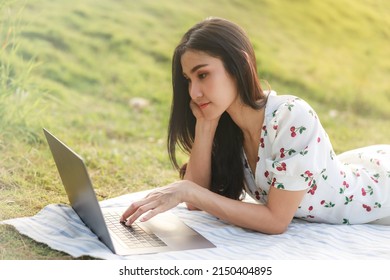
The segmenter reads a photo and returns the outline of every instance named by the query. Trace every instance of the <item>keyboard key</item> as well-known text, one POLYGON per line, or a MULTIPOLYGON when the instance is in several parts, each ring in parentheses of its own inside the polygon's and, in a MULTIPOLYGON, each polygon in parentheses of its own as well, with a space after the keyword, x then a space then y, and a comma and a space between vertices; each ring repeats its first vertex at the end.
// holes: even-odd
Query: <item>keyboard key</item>
POLYGON ((135 223, 131 226, 127 226, 119 222, 119 214, 116 215, 112 213, 105 213, 104 217, 106 221, 107 226, 122 240, 129 246, 133 247, 133 248, 154 246, 152 247, 163 247, 167 245, 159 238, 155 234, 146 232, 140 227, 135 223))

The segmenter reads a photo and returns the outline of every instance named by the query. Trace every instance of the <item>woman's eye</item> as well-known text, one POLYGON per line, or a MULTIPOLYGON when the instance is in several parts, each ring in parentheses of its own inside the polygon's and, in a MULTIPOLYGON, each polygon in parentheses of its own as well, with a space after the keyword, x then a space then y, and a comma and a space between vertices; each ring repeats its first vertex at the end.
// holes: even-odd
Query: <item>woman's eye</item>
POLYGON ((206 73, 202 73, 198 75, 199 79, 202 79, 206 78, 207 74, 206 73))

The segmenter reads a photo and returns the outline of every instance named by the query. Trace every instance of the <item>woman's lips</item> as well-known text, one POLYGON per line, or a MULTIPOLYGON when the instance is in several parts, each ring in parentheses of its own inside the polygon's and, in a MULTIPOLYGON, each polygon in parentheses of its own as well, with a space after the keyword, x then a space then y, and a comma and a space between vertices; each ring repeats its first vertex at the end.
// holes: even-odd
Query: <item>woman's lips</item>
POLYGON ((211 102, 207 102, 209 103, 205 103, 199 104, 199 108, 201 109, 205 109, 211 102))

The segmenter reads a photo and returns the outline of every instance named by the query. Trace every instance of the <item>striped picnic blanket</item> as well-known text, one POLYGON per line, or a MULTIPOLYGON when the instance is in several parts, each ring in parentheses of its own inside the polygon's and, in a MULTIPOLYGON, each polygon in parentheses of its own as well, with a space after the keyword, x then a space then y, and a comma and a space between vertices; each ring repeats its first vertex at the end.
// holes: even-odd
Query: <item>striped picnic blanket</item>
MULTIPOLYGON (((201 259, 206 260, 226 259, 245 260, 261 259, 266 260, 326 260, 341 259, 345 260, 368 259, 379 259, 386 260, 390 259, 390 226, 368 224, 364 225, 331 225, 293 220, 286 233, 279 235, 268 235, 240 228, 226 223, 202 211, 188 211, 182 204, 171 210, 189 226, 199 232, 216 245, 216 248, 169 252, 154 254, 121 257, 114 254, 84 225, 71 207, 63 204, 52 204, 45 207, 38 213, 31 217, 25 217, 7 220, 0 222, 14 226, 21 233, 39 242, 44 243, 54 249, 65 252, 74 257, 87 256, 104 259, 185 260, 201 259)), ((107 200, 100 202, 101 207, 127 207, 132 201, 144 196, 148 192, 140 192, 107 200)))

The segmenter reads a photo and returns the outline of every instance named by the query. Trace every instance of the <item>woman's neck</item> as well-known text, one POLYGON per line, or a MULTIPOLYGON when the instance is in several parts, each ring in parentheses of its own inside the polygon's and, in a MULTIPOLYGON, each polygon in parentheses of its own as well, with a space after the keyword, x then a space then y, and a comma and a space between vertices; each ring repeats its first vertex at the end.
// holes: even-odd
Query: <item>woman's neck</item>
POLYGON ((244 140, 249 141, 259 141, 260 137, 260 133, 263 126, 264 116, 264 107, 258 110, 252 108, 246 105, 239 101, 236 101, 227 111, 234 122, 239 126, 243 133, 244 140))

